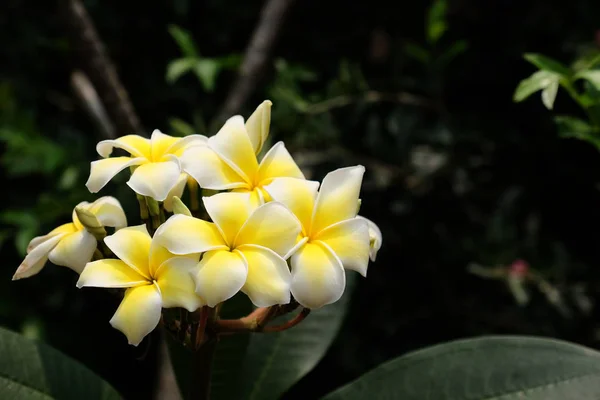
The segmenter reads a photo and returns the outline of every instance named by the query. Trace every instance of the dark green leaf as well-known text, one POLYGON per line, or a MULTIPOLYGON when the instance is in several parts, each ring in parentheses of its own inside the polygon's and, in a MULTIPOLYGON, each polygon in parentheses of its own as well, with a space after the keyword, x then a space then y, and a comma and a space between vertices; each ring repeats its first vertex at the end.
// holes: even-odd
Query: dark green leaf
POLYGON ((405 44, 404 49, 405 53, 412 58, 424 64, 428 64, 430 62, 431 56, 430 52, 426 49, 419 45, 415 43, 410 42, 405 44))
POLYGON ((565 138, 573 138, 583 140, 588 142, 600 149, 600 139, 598 136, 598 132, 587 122, 577 118, 569 116, 556 116, 554 120, 557 126, 559 136, 565 138))
POLYGON ((41 343, 31 341, 13 332, 0 328, 0 399, 87 399, 120 399, 119 394, 108 384, 84 366, 63 354, 41 343))
POLYGON ((196 49, 193 38, 189 32, 175 25, 171 25, 167 28, 169 32, 180 48, 183 54, 187 58, 195 58, 199 57, 199 53, 196 49))
POLYGON ((524 55, 525 59, 537 67, 541 70, 553 72, 561 75, 570 76, 571 72, 568 67, 565 66, 559 62, 550 58, 540 54, 529 53, 524 55))
POLYGON ((173 83, 188 71, 192 70, 198 61, 197 59, 193 58, 181 58, 171 62, 167 65, 166 80, 169 83, 173 83))
POLYGON ((528 78, 521 81, 515 91, 513 99, 516 103, 524 100, 537 91, 545 89, 556 84, 558 89, 558 83, 561 76, 553 72, 545 71, 537 71, 528 78))
POLYGON ((169 118, 169 124, 174 132, 175 136, 181 136, 181 137, 189 135, 195 134, 196 131, 192 125, 178 118, 169 118))
POLYGON ((448 64, 458 56, 463 53, 468 49, 468 43, 464 40, 459 40, 453 44, 436 60, 438 65, 441 67, 445 66, 448 64))
POLYGON ((577 74, 577 78, 585 79, 586 80, 592 84, 596 90, 600 90, 600 70, 586 70, 588 71, 583 71, 577 74))
POLYGON ((428 12, 426 27, 427 31, 427 37, 429 42, 433 44, 437 42, 441 38, 448 28, 446 20, 447 6, 446 0, 436 0, 430 8, 428 12))
POLYGON ((220 69, 220 65, 215 60, 211 59, 202 59, 197 61, 194 65, 194 71, 206 91, 211 92, 215 89, 216 77, 220 69))
POLYGON ((600 353, 584 347, 557 340, 515 336, 511 337, 488 337, 455 341, 435 346, 408 354, 383 364, 349 384, 326 396, 324 400, 383 399, 419 400, 428 399, 465 400, 505 400, 514 399, 543 400, 576 400, 600 398, 600 353))
POLYGON ((283 332, 259 334, 252 334, 241 376, 242 394, 238 398, 267 400, 277 399, 295 383, 312 369, 321 359, 333 341, 342 324, 350 298, 355 276, 355 272, 349 272, 346 277, 348 286, 344 295, 338 302, 314 311, 300 324, 283 332))

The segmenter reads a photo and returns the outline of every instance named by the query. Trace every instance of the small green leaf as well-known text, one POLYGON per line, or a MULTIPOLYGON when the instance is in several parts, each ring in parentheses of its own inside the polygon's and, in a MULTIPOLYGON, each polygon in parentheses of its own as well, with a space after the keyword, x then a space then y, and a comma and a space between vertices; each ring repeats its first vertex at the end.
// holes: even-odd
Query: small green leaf
POLYGON ((572 73, 571 72, 568 67, 565 66, 559 62, 541 54, 528 53, 524 55, 525 59, 537 67, 541 70, 553 72, 561 75, 568 76, 572 73))
POLYGON ((192 125, 178 118, 173 118, 169 119, 170 128, 175 131, 176 135, 182 137, 190 135, 195 134, 196 131, 192 125))
POLYGON ((171 25, 167 28, 169 32, 180 48, 183 54, 187 58, 196 58, 200 56, 195 46, 193 38, 189 32, 175 25, 171 25))
POLYGON ((192 214, 188 208, 179 197, 175 196, 173 196, 172 203, 173 214, 182 214, 188 216, 192 216, 192 214))
POLYGON ((586 70, 588 71, 583 71, 577 74, 576 77, 578 79, 584 79, 591 83, 594 87, 596 90, 600 90, 600 70, 586 70))
POLYGON ((559 136, 563 138, 573 138, 589 142, 590 143, 600 149, 600 138, 596 129, 587 122, 577 118, 569 116, 556 116, 554 120, 557 126, 559 136))
POLYGON ((220 65, 216 61, 212 59, 202 59, 197 61, 194 65, 194 71, 206 91, 211 92, 214 90, 216 82, 216 77, 220 69, 220 65))
POLYGON ((429 51, 421 46, 415 43, 409 42, 404 45, 404 52, 410 57, 424 64, 428 64, 431 59, 431 55, 429 51))
POLYGON ((393 399, 412 400, 435 399, 470 400, 501 400, 517 399, 540 400, 576 400, 600 398, 600 353, 587 348, 562 341, 542 338, 511 336, 493 336, 455 341, 423 349, 392 360, 378 367, 347 385, 327 395, 323 400, 393 399))
POLYGON ((459 40, 449 47, 443 54, 438 57, 437 62, 442 67, 448 64, 458 56, 463 53, 468 49, 468 43, 464 40, 459 40))
POLYGON ((193 58, 180 58, 169 63, 167 67, 166 78, 167 83, 173 83, 183 75, 193 69, 198 60, 193 58))
POLYGON ((515 91, 512 99, 516 102, 521 102, 537 91, 545 89, 554 84, 558 85, 560 79, 560 75, 553 72, 543 70, 536 72, 529 77, 521 81, 515 91))
POLYGON ((548 86, 542 90, 541 97, 542 97, 542 101, 546 108, 550 110, 552 109, 555 101, 558 90, 559 84, 558 80, 553 82, 548 86))
POLYGON ((428 12, 426 27, 427 31, 427 36, 429 43, 434 44, 441 38, 448 28, 446 20, 447 8, 447 4, 446 0, 436 0, 430 8, 428 12))

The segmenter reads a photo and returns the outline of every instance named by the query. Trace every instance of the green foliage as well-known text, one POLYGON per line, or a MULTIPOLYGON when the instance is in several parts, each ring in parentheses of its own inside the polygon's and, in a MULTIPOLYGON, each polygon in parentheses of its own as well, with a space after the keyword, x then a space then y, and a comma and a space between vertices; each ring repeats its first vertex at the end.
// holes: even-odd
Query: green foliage
POLYGON ((31 341, 13 332, 0 328, 0 381, 0 398, 5 399, 92 399, 105 400, 122 398, 111 386, 81 364, 57 351, 43 344, 31 341))
POLYGON ((584 347, 557 340, 516 336, 512 337, 487 337, 455 341, 417 351, 388 362, 378 367, 344 387, 326 396, 324 400, 378 398, 412 400, 432 399, 477 400, 524 398, 532 400, 574 400, 598 398, 600 394, 600 353, 584 347))

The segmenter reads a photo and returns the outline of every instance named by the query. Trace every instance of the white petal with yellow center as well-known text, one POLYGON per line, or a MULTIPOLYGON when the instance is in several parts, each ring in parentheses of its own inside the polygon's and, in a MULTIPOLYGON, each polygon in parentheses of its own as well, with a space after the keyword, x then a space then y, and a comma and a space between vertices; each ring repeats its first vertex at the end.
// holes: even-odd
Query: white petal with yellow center
POLYGON ((290 302, 290 291, 291 275, 286 261, 281 257, 270 249, 258 246, 250 245, 242 245, 238 249, 244 257, 248 266, 248 274, 242 290, 250 298, 254 305, 261 307, 266 307, 277 304, 286 304, 290 302))
POLYGON ((164 224, 159 227, 154 236, 154 240, 167 248, 171 252, 179 255, 184 254, 199 253, 211 250, 222 249, 228 249, 225 241, 215 224, 193 217, 181 214, 171 216, 164 224))
POLYGON ((185 150, 181 158, 182 169, 190 175, 203 188, 215 190, 224 190, 248 186, 248 184, 242 176, 236 172, 215 153, 215 151, 206 146, 194 146, 185 150))
POLYGON ((271 115, 271 110, 272 102, 268 100, 264 100, 256 109, 246 122, 245 126, 253 148, 256 155, 258 155, 267 139, 269 134, 271 115))
POLYGON ((283 204, 276 202, 270 202, 259 207, 251 214, 239 232, 234 243, 234 248, 246 244, 256 245, 268 248, 283 257, 295 245, 297 237, 301 230, 300 224, 298 220, 283 204))
POLYGON ((97 242, 94 236, 86 230, 83 230, 63 236, 59 242, 48 255, 49 260, 56 265, 63 266, 70 268, 80 274, 86 264, 90 261, 97 246, 97 242))
POLYGON ((138 225, 124 228, 105 238, 104 241, 111 251, 120 259, 147 279, 151 280, 149 268, 149 258, 151 243, 152 240, 147 230, 145 225, 138 225))
POLYGON ((39 273, 44 266, 48 259, 48 255, 50 252, 66 234, 64 233, 58 233, 60 234, 46 235, 47 239, 41 242, 36 242, 36 246, 31 249, 23 261, 14 274, 12 279, 15 280, 26 278, 39 273))
POLYGON ((287 150, 283 142, 277 142, 266 154, 260 164, 256 181, 262 184, 268 184, 273 178, 282 177, 288 177, 304 179, 304 175, 303 174, 287 150))
POLYGON ((98 199, 86 207, 91 212, 95 215, 103 226, 115 227, 117 230, 127 226, 127 220, 123 209, 120 203, 116 198, 109 196, 105 196, 98 199))
POLYGON ((172 154, 180 158, 182 155, 188 148, 200 146, 207 146, 208 142, 208 138, 206 136, 195 134, 179 138, 178 140, 168 148, 166 150, 165 154, 172 154))
POLYGON ((111 154, 114 148, 119 148, 124 150, 131 154, 132 157, 142 157, 149 160, 151 158, 150 143, 149 139, 136 135, 127 135, 114 140, 105 140, 98 143, 96 147, 98 154, 105 158, 111 154))
POLYGON ((181 139, 178 137, 174 137, 164 134, 160 130, 156 129, 152 132, 150 141, 151 143, 151 161, 156 162, 160 161, 163 155, 167 154, 167 150, 177 143, 181 139))
POLYGON ((369 259, 370 241, 368 225, 366 220, 355 218, 337 223, 321 231, 315 239, 323 242, 331 248, 342 263, 344 268, 354 270, 366 277, 369 259))
POLYGON ((227 120, 224 125, 217 134, 208 139, 208 144, 228 165, 244 178, 246 182, 252 182, 258 170, 258 162, 251 142, 246 130, 242 116, 234 116, 227 120))
POLYGON ((94 160, 91 164, 90 174, 85 185, 91 193, 96 193, 100 190, 114 177, 120 172, 126 168, 132 166, 140 165, 148 161, 144 158, 140 157, 136 158, 124 157, 113 157, 95 161, 94 160))
POLYGON ((381 247, 383 239, 381 231, 379 227, 372 221, 366 218, 361 216, 357 216, 357 218, 363 219, 368 222, 370 241, 370 260, 374 262, 376 258, 378 252, 381 247))
POLYGON ((28 245, 27 250, 27 255, 36 247, 42 243, 55 236, 70 233, 76 232, 78 230, 73 223, 66 223, 56 228, 46 235, 36 237, 32 239, 28 245))
POLYGON ((203 298, 208 306, 213 307, 222 302, 234 296, 243 286, 247 278, 248 268, 245 260, 239 253, 223 250, 207 251, 198 265, 198 269, 194 277, 196 293, 203 298))
POLYGON ((276 178, 268 185, 263 188, 269 194, 273 200, 283 203, 298 218, 302 225, 305 232, 309 229, 312 216, 314 204, 319 186, 319 182, 293 178, 276 178))
POLYGON ((203 202, 207 212, 216 225, 228 245, 232 246, 238 233, 249 217, 252 211, 252 206, 250 202, 250 193, 221 193, 208 197, 203 197, 203 202))
POLYGON ((150 197, 158 201, 164 201, 171 190, 177 183, 181 173, 179 161, 176 157, 171 155, 171 160, 167 161, 148 163, 140 166, 136 168, 131 177, 127 183, 135 192, 141 195, 150 197))
POLYGON ((104 259, 88 263, 81 274, 77 283, 77 288, 88 287, 121 288, 126 288, 147 285, 151 282, 121 260, 115 259, 104 259))
POLYGON ((195 285, 192 277, 197 268, 198 261, 189 258, 181 257, 174 257, 165 261, 160 267, 156 276, 156 281, 160 289, 164 308, 181 307, 192 312, 204 305, 203 299, 195 293, 195 285))
POLYGON ((310 230, 312 234, 318 234, 322 229, 341 221, 353 218, 357 215, 359 194, 365 169, 363 166, 356 166, 338 169, 327 174, 323 180, 316 201, 310 230))
POLYGON ((126 289, 124 298, 116 312, 110 321, 111 325, 125 334, 128 340, 129 344, 136 346, 142 341, 144 337, 154 330, 158 324, 161 315, 162 301, 158 288, 152 284, 126 289))
POLYGON ((335 255, 325 244, 317 242, 311 242, 306 244, 291 256, 292 277, 291 292, 295 299, 303 306, 311 309, 315 309, 336 302, 343 294, 345 287, 345 274, 341 262, 335 255))

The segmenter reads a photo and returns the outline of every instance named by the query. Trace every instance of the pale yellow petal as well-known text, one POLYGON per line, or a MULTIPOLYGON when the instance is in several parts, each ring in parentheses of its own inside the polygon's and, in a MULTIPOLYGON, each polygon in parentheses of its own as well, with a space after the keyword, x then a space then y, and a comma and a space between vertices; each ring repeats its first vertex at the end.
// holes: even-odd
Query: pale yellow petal
POLYGON ((342 263, 344 268, 354 270, 366 277, 369 259, 370 241, 368 224, 364 219, 354 218, 349 220, 343 221, 330 226, 320 232, 318 236, 313 239, 326 243, 331 248, 342 263))
POLYGON ((182 257, 175 257, 169 259, 162 264, 156 277, 156 280, 161 292, 163 308, 181 307, 191 312, 195 311, 200 307, 204 305, 203 299, 195 293, 195 284, 192 278, 197 269, 198 264, 198 260, 182 257))
POLYGON ((207 212, 216 225, 228 245, 232 246, 239 231, 250 215, 252 211, 252 206, 250 200, 250 193, 231 193, 221 193, 208 197, 203 197, 203 202, 207 212))
POLYGON ((28 245, 27 249, 27 253, 29 253, 36 247, 42 243, 53 237, 58 235, 76 232, 78 230, 73 223, 66 223, 56 228, 49 233, 45 235, 36 237, 32 239, 28 245))
POLYGON ((252 209, 257 208, 265 203, 264 193, 260 188, 256 187, 250 191, 246 188, 233 189, 232 192, 237 193, 246 193, 249 197, 250 204, 252 209))
POLYGON ((179 157, 189 148, 199 146, 207 146, 208 142, 208 138, 202 135, 194 134, 195 135, 190 135, 180 138, 167 149, 166 150, 165 154, 172 154, 179 157))
POLYGON ((262 307, 266 307, 277 304, 286 304, 290 302, 290 291, 291 275, 286 261, 280 256, 271 250, 263 247, 250 245, 245 245, 238 248, 246 260, 248 267, 248 274, 244 285, 241 290, 248 295, 255 306, 262 307))
POLYGON ((170 161, 147 163, 136 168, 131 177, 127 183, 135 192, 141 195, 150 197, 158 201, 164 201, 171 190, 177 183, 181 173, 180 165, 175 156, 170 156, 174 159, 170 161))
POLYGON ((97 245, 97 241, 93 235, 84 229, 74 233, 64 235, 56 246, 48 255, 49 260, 56 265, 67 267, 80 274, 86 264, 91 260, 97 245))
POLYGON ((160 293, 156 285, 148 285, 130 288, 126 290, 124 298, 116 312, 110 321, 111 325, 125 334, 128 340, 129 344, 136 346, 144 339, 144 337, 154 330, 160 321, 162 305, 162 301, 160 293))
POLYGON ((214 190, 224 190, 248 186, 247 182, 215 153, 215 151, 206 146, 194 146, 185 150, 181 158, 182 167, 202 188, 214 190))
POLYGON ((272 101, 266 100, 262 102, 248 119, 245 124, 247 132, 253 147, 255 154, 258 155, 268 137, 269 133, 271 117, 271 111, 272 101))
POLYGON ((316 234, 321 230, 333 224, 344 220, 353 218, 357 215, 359 194, 365 169, 362 165, 352 167, 342 168, 329 173, 325 176, 318 194, 313 213, 312 224, 310 229, 312 234, 316 234))
POLYGON ((366 218, 361 216, 357 216, 357 218, 363 219, 368 222, 370 241, 370 253, 369 251, 370 260, 374 262, 376 259, 377 254, 381 247, 383 239, 382 237, 382 233, 378 226, 372 221, 366 218))
POLYGON ((120 203, 116 198, 109 196, 105 196, 98 199, 86 207, 88 210, 95 215, 103 226, 113 227, 117 229, 120 229, 128 225, 125 213, 120 203))
POLYGON ((302 224, 305 234, 310 226, 314 205, 319 185, 319 182, 293 178, 276 178, 268 185, 264 187, 264 190, 269 193, 270 197, 275 201, 281 202, 293 212, 302 224))
POLYGON ((156 162, 161 161, 162 156, 166 154, 168 149, 176 143, 181 138, 163 134, 160 130, 156 129, 152 132, 150 141, 151 143, 151 161, 156 162))
POLYGON ((238 253, 220 250, 206 252, 197 267, 199 267, 194 277, 196 293, 203 298, 208 306, 213 307, 222 302, 234 296, 243 286, 246 280, 248 270, 246 262, 244 258, 238 253))
POLYGON ((250 216, 239 232, 234 245, 236 247, 246 244, 256 245, 268 248, 272 250, 281 256, 285 255, 294 247, 298 235, 301 231, 300 221, 282 204, 277 202, 271 202, 263 205, 256 209, 250 216))
POLYGON ((311 243, 306 244, 295 253, 291 258, 292 275, 291 292, 295 299, 303 306, 311 309, 315 309, 336 302, 343 294, 345 287, 345 274, 341 262, 329 248, 322 243, 311 243))
POLYGON ((260 164, 258 171, 258 177, 256 181, 263 185, 265 185, 271 182, 273 178, 282 177, 288 177, 304 179, 304 175, 303 174, 287 150, 282 142, 277 142, 266 154, 260 164))
POLYGON ((186 187, 188 179, 188 174, 184 173, 181 173, 180 176, 175 185, 169 192, 165 200, 164 201, 163 205, 166 211, 172 212, 173 208, 173 197, 181 198, 186 187))
POLYGON ((253 182, 258 169, 258 162, 251 142, 246 130, 242 116, 234 116, 227 121, 217 134, 209 138, 208 143, 211 148, 233 169, 248 182, 253 182))
POLYGON ((211 250, 228 248, 225 241, 215 224, 196 218, 180 214, 172 216, 163 224, 159 227, 154 236, 154 241, 164 246, 171 252, 178 255, 185 254, 199 253, 211 250))
POLYGON ((105 158, 111 154, 114 148, 119 148, 124 150, 131 154, 132 157, 143 157, 149 160, 151 156, 150 147, 150 140, 146 138, 136 135, 127 135, 114 140, 105 140, 98 143, 96 147, 98 154, 105 158))
POLYGON ((146 285, 150 283, 147 279, 138 273, 138 272, 122 261, 117 259, 104 259, 88 263, 83 270, 77 283, 77 288, 88 287, 121 288, 126 288, 146 285))
POLYGON ((12 279, 15 280, 26 278, 34 275, 40 272, 48 259, 48 255, 52 249, 56 246, 65 234, 65 232, 53 235, 46 235, 47 239, 43 241, 36 241, 36 246, 31 248, 25 258, 16 271, 12 279))
POLYGON ((146 162, 145 158, 114 157, 95 161, 91 163, 90 175, 85 185, 91 193, 96 193, 104 187, 113 177, 126 168, 131 166, 140 165, 146 162))
POLYGON ((119 230, 104 239, 104 241, 111 251, 120 259, 150 281, 149 260, 150 249, 152 240, 147 230, 145 225, 138 225, 125 228, 119 230))

